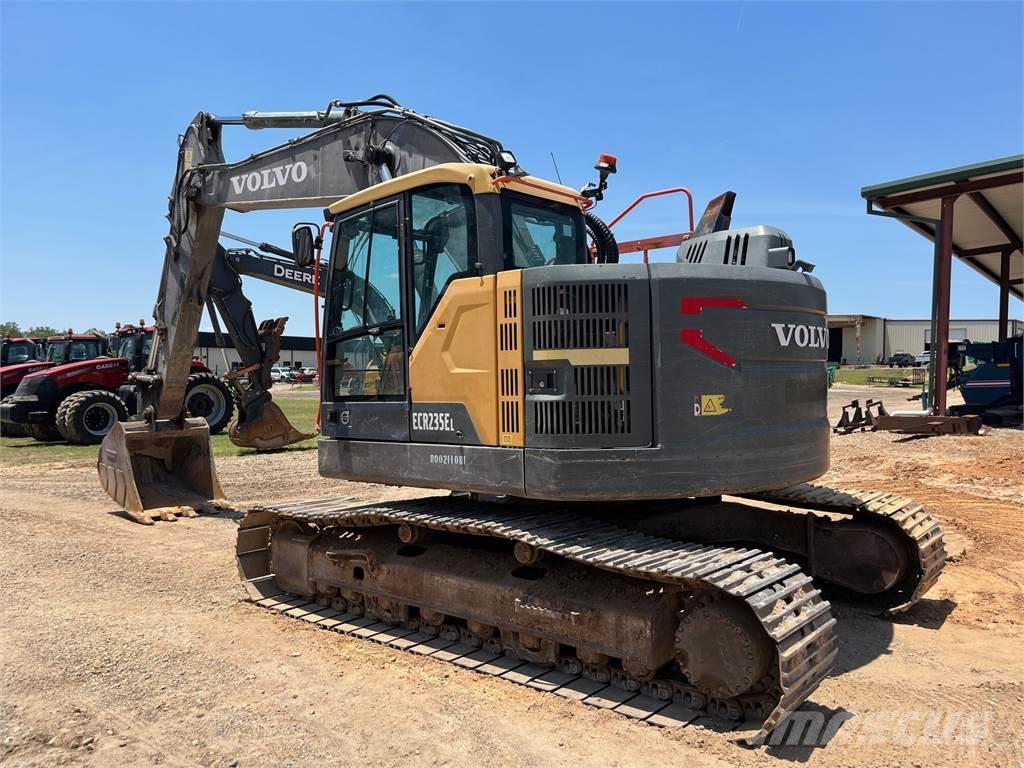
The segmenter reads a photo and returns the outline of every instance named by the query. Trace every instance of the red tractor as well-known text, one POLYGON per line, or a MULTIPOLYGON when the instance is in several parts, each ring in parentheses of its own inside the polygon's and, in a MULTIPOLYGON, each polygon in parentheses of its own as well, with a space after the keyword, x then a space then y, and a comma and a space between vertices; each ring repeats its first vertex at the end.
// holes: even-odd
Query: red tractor
POLYGON ((0 341, 0 366, 5 366, 35 361, 41 361, 43 357, 43 345, 36 339, 5 336, 0 341))
MULTIPOLYGON (((109 339, 109 351, 112 356, 69 362, 25 375, 13 395, 0 404, 0 418, 6 431, 11 425, 21 425, 30 436, 42 441, 64 439, 73 444, 98 444, 116 422, 128 420, 136 411, 135 387, 129 381, 129 374, 143 370, 148 358, 153 336, 153 327, 121 326, 109 339)), ((212 433, 218 433, 226 427, 234 412, 233 396, 226 384, 200 362, 193 360, 188 383, 186 406, 190 415, 205 417, 212 433)))
MULTIPOLYGON (((3 364, 0 368, 0 399, 4 404, 8 402, 25 376, 71 361, 95 359, 107 353, 107 338, 94 334, 75 334, 69 329, 68 333, 43 339, 13 338, 7 337, 2 340, 3 364)), ((1 428, 3 437, 20 437, 28 434, 25 425, 13 422, 3 422, 1 428)))

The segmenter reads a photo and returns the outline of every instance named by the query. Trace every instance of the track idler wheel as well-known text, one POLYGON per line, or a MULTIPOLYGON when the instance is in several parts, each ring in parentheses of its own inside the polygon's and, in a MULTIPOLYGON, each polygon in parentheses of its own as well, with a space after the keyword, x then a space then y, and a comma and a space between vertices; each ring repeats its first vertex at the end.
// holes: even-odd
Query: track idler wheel
POLYGON ((701 691, 716 699, 727 699, 747 693, 770 672, 774 656, 774 646, 749 608, 735 600, 719 599, 708 602, 700 602, 683 611, 675 637, 675 653, 681 669, 691 684, 701 691))

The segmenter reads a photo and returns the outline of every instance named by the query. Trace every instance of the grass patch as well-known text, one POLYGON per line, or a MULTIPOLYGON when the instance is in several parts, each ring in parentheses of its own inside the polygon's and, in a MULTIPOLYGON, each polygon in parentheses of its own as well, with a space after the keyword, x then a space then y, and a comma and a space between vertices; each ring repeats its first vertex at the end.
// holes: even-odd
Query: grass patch
POLYGON ((886 366, 882 367, 859 368, 849 367, 841 367, 836 371, 835 383, 862 385, 869 385, 868 377, 883 376, 889 378, 898 378, 902 375, 910 375, 911 368, 891 368, 886 366))
MULTIPOLYGON (((31 438, 13 438, 1 437, 0 442, 0 463, 37 463, 85 460, 95 461, 98 454, 98 445, 71 445, 64 442, 40 443, 31 438)), ((283 397, 275 401, 297 430, 304 432, 314 432, 319 399, 314 397, 292 398, 283 397)), ((231 443, 226 431, 211 437, 215 457, 256 454, 255 449, 239 448, 231 443)), ((286 450, 308 450, 316 447, 316 438, 289 446, 286 450)))
MULTIPOLYGON (((295 428, 301 432, 314 432, 316 428, 316 415, 319 405, 319 398, 313 397, 281 397, 274 400, 295 428)), ((237 447, 231 443, 225 430, 222 434, 212 436, 213 453, 215 457, 249 455, 257 453, 255 449, 237 447)), ((307 450, 316 447, 316 437, 293 445, 282 450, 307 450)))

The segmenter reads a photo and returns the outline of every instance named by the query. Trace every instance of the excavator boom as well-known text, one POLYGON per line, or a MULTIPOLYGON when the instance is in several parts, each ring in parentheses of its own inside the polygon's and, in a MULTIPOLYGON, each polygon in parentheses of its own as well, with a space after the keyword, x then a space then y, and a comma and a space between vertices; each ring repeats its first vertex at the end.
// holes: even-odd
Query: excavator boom
POLYGON ((516 159, 496 139, 405 109, 389 96, 378 95, 360 102, 333 102, 322 112, 247 113, 239 117, 219 118, 203 111, 195 116, 181 139, 167 217, 170 222, 160 286, 154 310, 156 333, 146 369, 133 377, 138 388, 141 422, 113 429, 102 444, 98 464, 101 481, 112 497, 142 520, 155 505, 166 507, 176 500, 193 507, 220 494, 204 424, 184 417, 184 400, 194 345, 208 299, 220 309, 235 340, 252 349, 264 345, 269 353, 247 367, 247 387, 236 381, 242 415, 230 432, 234 443, 269 450, 307 437, 293 428, 269 396, 269 364, 284 323, 277 321, 256 327, 236 273, 218 243, 225 212, 326 206, 391 178, 447 162, 487 162, 505 171, 517 171, 516 159), (233 125, 251 128, 316 128, 313 132, 233 163, 226 162, 221 143, 223 127, 233 125), (160 492, 146 493, 141 485, 158 486, 160 492))

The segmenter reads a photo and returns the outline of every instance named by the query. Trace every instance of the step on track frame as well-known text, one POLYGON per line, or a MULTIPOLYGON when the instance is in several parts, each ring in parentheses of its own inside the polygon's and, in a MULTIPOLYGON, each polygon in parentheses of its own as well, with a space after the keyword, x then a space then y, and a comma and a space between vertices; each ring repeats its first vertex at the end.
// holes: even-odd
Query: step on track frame
POLYGON ((747 604, 774 645, 776 666, 770 711, 746 712, 748 719, 734 734, 737 739, 757 744, 806 699, 830 672, 838 650, 830 607, 800 568, 762 550, 685 543, 626 530, 573 512, 558 512, 527 505, 474 503, 462 498, 437 497, 382 504, 359 504, 345 498, 256 507, 241 521, 236 551, 240 574, 254 603, 321 626, 420 653, 573 698, 658 725, 683 725, 703 716, 720 714, 725 705, 708 697, 703 710, 693 708, 693 700, 674 701, 672 680, 657 678, 637 692, 545 668, 514 657, 496 655, 484 662, 487 652, 467 646, 454 651, 438 636, 413 637, 413 630, 380 621, 372 617, 341 613, 317 602, 315 595, 288 596, 275 584, 269 546, 274 528, 292 521, 321 529, 407 525, 459 534, 503 539, 616 574, 684 588, 715 589, 747 604))

